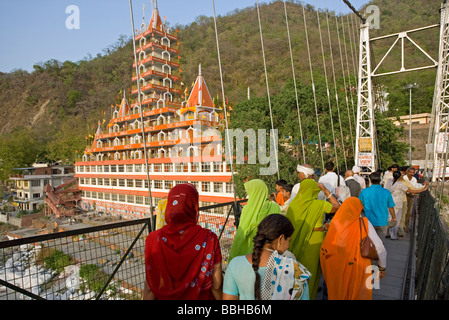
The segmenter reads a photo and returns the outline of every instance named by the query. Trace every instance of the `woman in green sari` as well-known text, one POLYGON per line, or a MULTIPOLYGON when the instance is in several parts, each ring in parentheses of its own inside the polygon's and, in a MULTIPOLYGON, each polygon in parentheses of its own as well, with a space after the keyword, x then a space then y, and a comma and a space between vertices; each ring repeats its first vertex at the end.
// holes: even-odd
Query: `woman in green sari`
POLYGON ((325 226, 323 226, 326 213, 335 213, 339 207, 339 203, 331 193, 322 184, 318 184, 315 180, 309 178, 301 181, 300 187, 297 195, 291 202, 287 211, 286 216, 292 223, 295 230, 292 236, 289 249, 296 257, 312 274, 309 283, 309 288, 310 300, 315 300, 321 276, 320 259, 320 248, 325 235, 325 226), (316 200, 320 191, 323 191, 329 201, 321 200, 316 200))
POLYGON ((269 200, 268 188, 262 180, 258 179, 254 179, 245 183, 244 187, 248 196, 248 201, 242 211, 239 225, 236 232, 229 256, 229 262, 236 256, 251 254, 253 250, 253 239, 257 232, 257 227, 264 218, 270 214, 281 214, 280 206, 276 203, 269 200))

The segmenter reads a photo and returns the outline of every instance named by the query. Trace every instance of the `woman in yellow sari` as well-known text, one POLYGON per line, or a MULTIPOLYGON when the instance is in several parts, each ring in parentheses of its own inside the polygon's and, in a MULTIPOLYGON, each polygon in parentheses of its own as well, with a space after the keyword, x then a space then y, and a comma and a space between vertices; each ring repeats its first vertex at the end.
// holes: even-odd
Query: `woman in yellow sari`
POLYGON ((325 235, 325 228, 323 225, 326 213, 335 213, 339 207, 339 203, 331 193, 322 184, 318 184, 315 180, 309 178, 301 181, 300 187, 297 195, 291 202, 287 211, 286 216, 292 223, 295 230, 292 236, 289 249, 295 256, 312 274, 309 283, 309 288, 310 300, 315 300, 321 276, 320 261, 320 248, 325 235), (318 194, 322 190, 330 202, 323 200, 317 200, 318 194))
POLYGON ((167 204, 167 197, 165 197, 159 201, 157 206, 156 209, 156 230, 158 230, 160 229, 167 224, 165 220, 165 212, 167 204))
POLYGON ((248 201, 242 211, 240 220, 230 252, 229 257, 229 261, 230 261, 237 256, 250 254, 253 250, 253 239, 257 232, 257 229, 261 221, 270 214, 280 214, 281 212, 280 206, 276 203, 269 200, 268 189, 267 185, 261 179, 254 179, 245 183, 244 186, 248 196, 248 201))

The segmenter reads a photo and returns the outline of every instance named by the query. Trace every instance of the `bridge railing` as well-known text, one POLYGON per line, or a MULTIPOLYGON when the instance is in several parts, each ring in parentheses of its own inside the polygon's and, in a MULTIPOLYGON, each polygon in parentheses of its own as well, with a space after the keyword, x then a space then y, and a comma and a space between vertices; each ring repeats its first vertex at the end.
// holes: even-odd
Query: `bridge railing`
POLYGON ((416 300, 449 300, 449 234, 447 224, 439 213, 441 208, 436 208, 436 203, 435 199, 429 191, 420 195, 418 203, 418 212, 416 220, 416 251, 416 259, 412 263, 413 272, 414 276, 412 288, 412 294, 416 300))
MULTIPOLYGON (((140 219, 49 234, 40 235, 0 242, 0 300, 100 300, 126 300, 141 299, 145 277, 144 258, 145 240, 149 232, 150 219, 140 219)), ((200 208, 200 225, 210 229, 219 236, 223 259, 223 267, 226 268, 230 249, 241 209, 242 200, 236 204, 232 202, 200 208)))

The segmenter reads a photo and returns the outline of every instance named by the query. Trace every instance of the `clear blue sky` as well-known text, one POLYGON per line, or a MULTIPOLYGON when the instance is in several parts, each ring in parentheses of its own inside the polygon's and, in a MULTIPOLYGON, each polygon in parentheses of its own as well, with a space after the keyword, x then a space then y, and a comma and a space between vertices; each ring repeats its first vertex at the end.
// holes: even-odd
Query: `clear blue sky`
MULTIPOLYGON (((95 56, 105 48, 113 44, 122 35, 131 36, 131 29, 129 0, 0 0, 0 72, 9 72, 15 69, 33 70, 33 65, 51 59, 77 61, 81 60, 89 55, 95 56), (70 14, 66 12, 66 8, 71 5, 75 5, 79 8, 80 28, 71 30, 66 27, 66 21, 70 14)), ((185 25, 192 22, 200 15, 213 16, 212 0, 158 0, 158 6, 161 18, 166 17, 171 26, 178 24, 185 25)), ((215 0, 216 15, 225 15, 236 9, 240 9, 257 4, 255 0, 215 0)), ((146 5, 145 16, 148 24, 151 14, 151 0, 132 0, 136 27, 142 23, 143 3, 146 5)), ((326 7, 340 13, 340 3, 344 13, 348 13, 350 9, 340 0, 307 0, 303 2, 322 8, 326 7)), ((351 0, 352 4, 358 9, 370 1, 367 0, 351 0)), ((273 0, 265 0, 258 3, 271 3, 273 0)))

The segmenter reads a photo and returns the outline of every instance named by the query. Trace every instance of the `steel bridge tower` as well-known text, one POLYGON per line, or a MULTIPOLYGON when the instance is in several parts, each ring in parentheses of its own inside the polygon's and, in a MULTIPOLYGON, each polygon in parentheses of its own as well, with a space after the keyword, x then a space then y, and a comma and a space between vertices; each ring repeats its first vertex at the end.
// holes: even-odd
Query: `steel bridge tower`
POLYGON ((360 29, 359 60, 357 104, 356 133, 355 164, 361 167, 367 167, 370 172, 377 171, 377 155, 375 139, 376 132, 375 128, 374 117, 375 103, 373 95, 372 73, 371 64, 369 29, 369 23, 363 20, 360 29))
POLYGON ((433 182, 440 180, 444 181, 447 165, 447 155, 449 151, 447 147, 448 135, 449 105, 449 6, 446 0, 441 4, 440 33, 439 46, 438 65, 432 110, 431 126, 429 131, 428 142, 426 149, 426 168, 425 172, 427 177, 433 182), (433 169, 432 174, 429 178, 429 169, 433 169))
POLYGON ((449 6, 447 0, 443 0, 440 10, 440 23, 411 30, 370 39, 369 34, 370 25, 366 20, 347 0, 343 0, 361 20, 360 31, 359 54, 358 84, 355 161, 355 165, 366 167, 372 172, 378 170, 378 155, 375 122, 374 112, 377 108, 375 94, 372 81, 374 77, 433 68, 437 68, 434 96, 432 108, 432 118, 426 148, 425 175, 429 179, 429 173, 432 172, 431 181, 444 180, 443 169, 447 167, 448 154, 449 94, 449 6), (440 27, 439 44, 439 54, 437 59, 432 58, 418 43, 411 38, 410 34, 419 31, 435 27, 440 27), (405 63, 404 41, 409 41, 417 48, 430 60, 429 64, 420 67, 408 68, 405 63), (370 49, 370 42, 395 36, 396 39, 377 65, 372 68, 370 49), (378 69, 396 44, 401 44, 401 69, 387 72, 379 73, 378 69))

